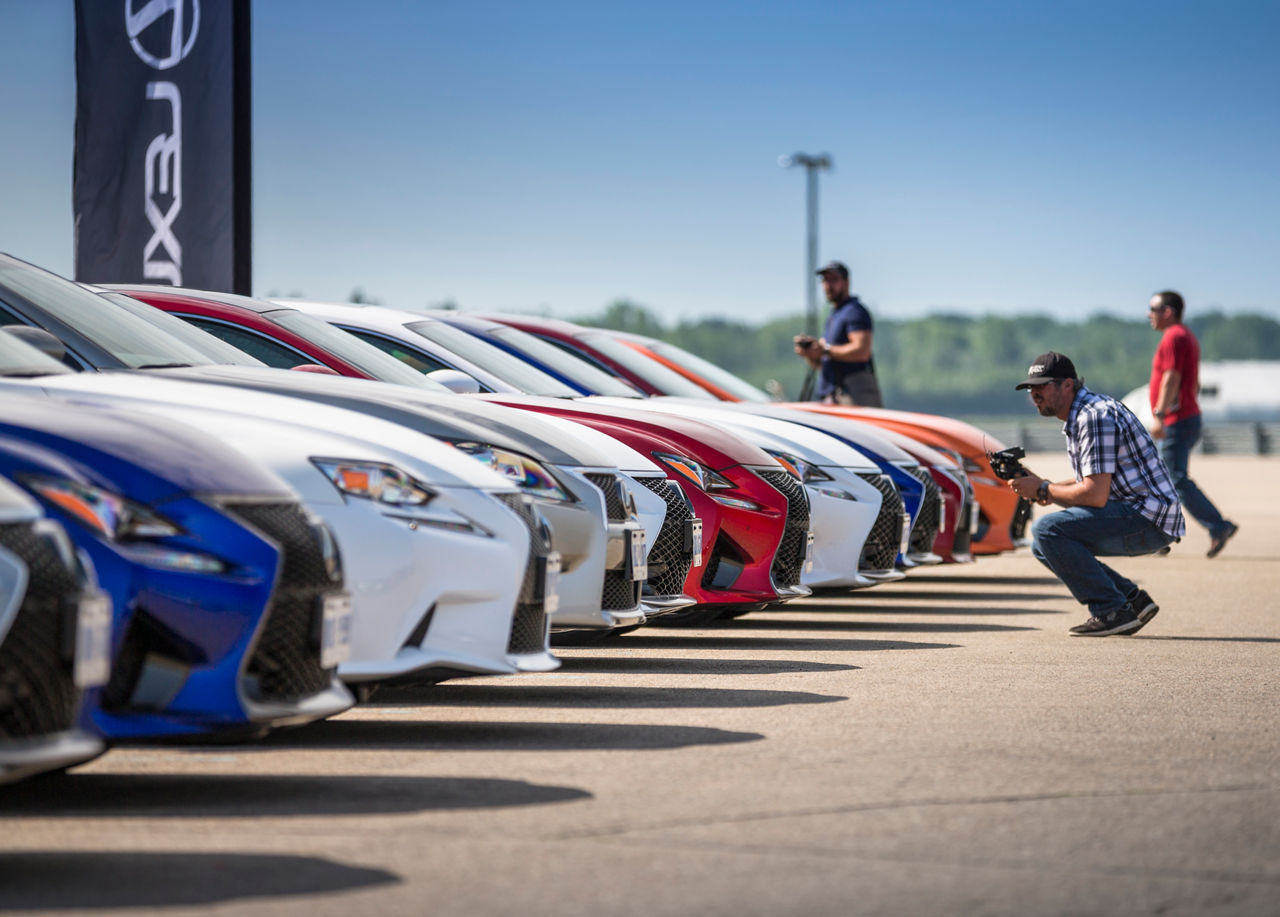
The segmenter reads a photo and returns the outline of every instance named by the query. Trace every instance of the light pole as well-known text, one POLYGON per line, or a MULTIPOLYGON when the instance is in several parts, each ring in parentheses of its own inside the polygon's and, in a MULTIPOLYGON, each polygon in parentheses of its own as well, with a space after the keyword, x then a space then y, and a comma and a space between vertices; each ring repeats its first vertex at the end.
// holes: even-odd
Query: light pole
POLYGON ((806 333, 815 337, 818 332, 816 291, 817 249, 817 214, 818 208, 817 175, 820 170, 833 168, 830 154, 817 154, 796 153, 779 157, 779 165, 785 168, 804 166, 806 173, 807 261, 805 275, 806 305, 806 333))

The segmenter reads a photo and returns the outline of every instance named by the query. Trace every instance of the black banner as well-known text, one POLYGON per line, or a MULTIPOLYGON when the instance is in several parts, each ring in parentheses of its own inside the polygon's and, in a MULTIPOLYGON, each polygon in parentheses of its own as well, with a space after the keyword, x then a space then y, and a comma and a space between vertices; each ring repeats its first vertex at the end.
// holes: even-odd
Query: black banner
POLYGON ((89 282, 147 282, 250 294, 251 245, 249 0, 76 0, 76 129, 73 195, 76 279, 89 282))

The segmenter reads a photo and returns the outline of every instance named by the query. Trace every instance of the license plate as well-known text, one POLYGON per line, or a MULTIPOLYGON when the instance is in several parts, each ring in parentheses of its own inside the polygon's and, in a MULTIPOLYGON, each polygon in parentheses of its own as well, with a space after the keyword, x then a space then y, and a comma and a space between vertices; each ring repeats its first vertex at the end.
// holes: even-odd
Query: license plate
POLYGON ((900 546, 900 553, 904 556, 909 554, 911 526, 911 518, 909 513, 904 512, 902 515, 902 526, 900 546))
POLYGON ((630 578, 634 581, 648 579, 647 560, 647 543, 646 532, 642 529, 629 531, 630 547, 630 578))
POLYGON ((815 537, 813 531, 809 531, 807 535, 804 566, 804 572, 812 572, 814 567, 814 553, 815 537))
POLYGON ((73 674, 74 683, 81 688, 90 688, 105 684, 109 680, 111 658, 110 653, 112 618, 112 604, 109 594, 95 590, 84 595, 79 602, 76 618, 76 635, 73 674))
POLYGON ((558 588, 562 562, 561 554, 557 551, 551 551, 543 561, 542 592, 543 609, 546 614, 552 614, 559 609, 559 593, 558 588))
POLYGON ((685 540, 686 550, 692 552, 692 566, 697 567, 702 565, 703 539, 703 521, 699 518, 695 517, 686 521, 685 532, 685 540))
POLYGON ((939 531, 945 530, 946 526, 947 513, 946 508, 946 499, 940 495, 938 499, 939 505, 939 531))
POLYGON ((322 668, 332 668, 350 659, 352 619, 352 603, 350 595, 346 593, 337 593, 324 596, 322 602, 322 617, 320 662, 322 668))
POLYGON ((980 506, 975 499, 971 504, 970 519, 970 535, 976 537, 979 528, 980 520, 980 506))

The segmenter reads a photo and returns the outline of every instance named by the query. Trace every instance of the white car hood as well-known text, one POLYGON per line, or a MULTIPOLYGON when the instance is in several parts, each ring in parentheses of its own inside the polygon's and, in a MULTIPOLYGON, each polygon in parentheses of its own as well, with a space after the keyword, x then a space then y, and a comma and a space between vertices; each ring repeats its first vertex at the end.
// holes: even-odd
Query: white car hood
MULTIPOLYGON (((258 430, 262 421, 279 429, 262 436, 261 449, 280 450, 281 455, 295 455, 305 445, 294 438, 309 430, 328 437, 331 444, 344 449, 331 457, 413 463, 424 482, 441 487, 470 487, 493 491, 513 491, 511 481, 440 441, 392 423, 328 405, 254 391, 161 379, 148 375, 125 373, 95 373, 42 377, 25 381, 6 381, 1 384, 29 391, 34 387, 56 396, 82 403, 164 405, 194 409, 185 419, 198 428, 210 426, 200 421, 204 411, 221 413, 223 422, 232 424, 237 416, 259 423, 252 426, 258 430)), ((314 456, 319 440, 309 440, 304 447, 314 456)), ((239 424, 236 429, 245 430, 246 424, 239 424)))

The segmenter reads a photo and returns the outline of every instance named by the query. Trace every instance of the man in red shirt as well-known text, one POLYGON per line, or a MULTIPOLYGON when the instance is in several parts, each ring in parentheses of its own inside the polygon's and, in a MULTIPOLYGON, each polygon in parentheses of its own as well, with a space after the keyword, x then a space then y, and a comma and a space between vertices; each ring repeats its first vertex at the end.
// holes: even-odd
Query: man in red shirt
POLYGON ((1224 518, 1188 475, 1189 453, 1201 436, 1201 415, 1197 400, 1198 389, 1199 345, 1194 335, 1183 323, 1184 300, 1179 293, 1169 290, 1155 294, 1150 301, 1149 316, 1151 327, 1163 333, 1153 359, 1149 395, 1154 420, 1151 431, 1184 508, 1198 522, 1209 530, 1211 542, 1206 556, 1215 557, 1238 530, 1237 526, 1224 518))

